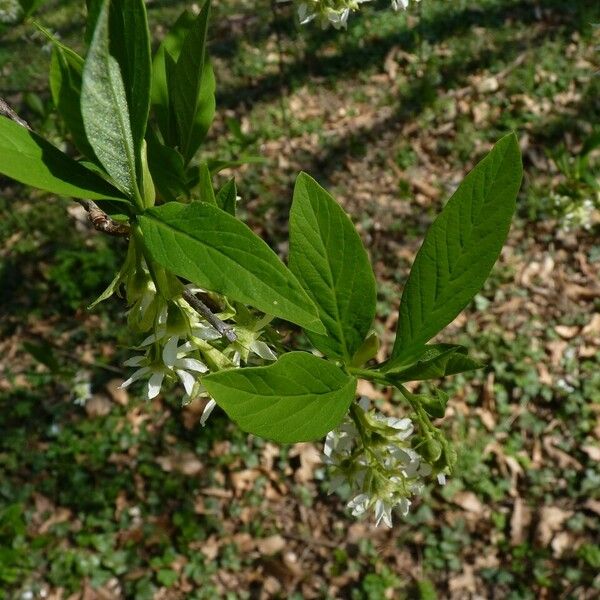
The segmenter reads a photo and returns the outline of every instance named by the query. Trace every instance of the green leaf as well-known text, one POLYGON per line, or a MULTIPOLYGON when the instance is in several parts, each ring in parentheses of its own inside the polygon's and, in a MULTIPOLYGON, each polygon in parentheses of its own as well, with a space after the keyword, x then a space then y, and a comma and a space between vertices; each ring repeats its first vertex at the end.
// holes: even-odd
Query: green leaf
POLYGON ((104 0, 86 0, 87 15, 85 35, 84 39, 85 39, 86 44, 90 44, 95 29, 99 14, 100 14, 104 0))
POLYGON ((148 164, 156 187, 161 198, 166 201, 175 201, 187 192, 186 181, 186 175, 184 170, 183 159, 177 151, 169 147, 162 144, 150 128, 148 138, 148 164))
POLYGON ((189 31, 184 41, 175 69, 174 86, 172 91, 179 136, 179 148, 184 158, 185 164, 189 163, 207 129, 206 120, 210 115, 212 102, 212 111, 214 115, 214 78, 209 63, 205 59, 206 37, 210 7, 210 1, 206 0, 198 16, 189 31))
POLYGON ((109 199, 123 202, 127 199, 116 189, 100 177, 67 156, 41 137, 5 117, 0 116, 0 173, 27 185, 58 195, 93 200, 109 199))
POLYGON ((199 193, 199 200, 213 205, 217 206, 215 195, 210 172, 205 161, 200 166, 200 177, 198 189, 199 193))
POLYGON ((515 135, 511 134, 501 139, 487 156, 469 173, 430 228, 416 257, 402 296, 397 335, 391 358, 402 359, 411 354, 444 328, 462 311, 483 285, 499 255, 508 233, 522 176, 522 168, 518 143, 515 135))
POLYGON ((110 2, 105 0, 97 20, 96 27, 89 51, 85 61, 82 80, 81 106, 86 135, 98 158, 119 189, 129 196, 136 198, 137 203, 141 205, 137 183, 136 166, 136 151, 132 135, 129 112, 123 81, 118 63, 109 50, 109 12, 110 2))
POLYGON ((264 312, 292 322, 312 331, 323 332, 323 328, 318 318, 316 308, 296 279, 264 241, 254 234, 245 224, 216 207, 206 203, 198 202, 187 205, 172 202, 162 206, 149 209, 139 218, 144 243, 152 258, 168 270, 191 281, 199 286, 225 295, 234 300, 251 305, 264 312))
POLYGON ((112 0, 110 5, 109 32, 110 53, 116 59, 121 71, 128 106, 134 150, 137 161, 137 169, 139 174, 139 169, 142 144, 145 136, 150 104, 150 99, 152 64, 149 33, 144 0, 112 0))
POLYGON ((275 364, 265 367, 256 367, 222 371, 203 377, 202 383, 219 406, 245 431, 282 443, 293 443, 320 439, 337 426, 347 412, 356 392, 356 380, 344 373, 332 363, 303 352, 292 352, 282 356, 275 364))
POLYGON ((232 178, 223 185, 217 194, 216 199, 217 206, 226 212, 234 216, 236 215, 237 197, 237 189, 235 181, 235 178, 232 178))
POLYGON ((55 107, 63 120, 73 139, 75 145, 81 154, 93 161, 97 159, 86 135, 80 105, 83 60, 79 58, 80 62, 65 52, 58 46, 53 46, 50 69, 50 87, 55 107))
POLYGON ((380 370, 396 382, 416 381, 440 378, 466 371, 482 368, 486 365, 468 357, 466 347, 448 344, 432 344, 424 347, 422 352, 417 361, 412 364, 407 364, 403 361, 390 361, 380 370))
POLYGON ((180 16, 164 38, 154 56, 152 67, 151 101, 158 126, 164 141, 167 145, 173 147, 177 145, 176 127, 173 103, 170 97, 170 91, 173 86, 175 66, 181 52, 181 48, 187 34, 195 19, 191 13, 185 10, 180 16))
POLYGON ((327 331, 325 336, 309 334, 310 341, 324 354, 342 358, 348 362, 361 345, 373 322, 376 305, 376 283, 369 259, 358 234, 349 218, 328 192, 306 173, 301 173, 296 182, 290 218, 290 243, 289 266, 318 308, 320 318, 327 331))

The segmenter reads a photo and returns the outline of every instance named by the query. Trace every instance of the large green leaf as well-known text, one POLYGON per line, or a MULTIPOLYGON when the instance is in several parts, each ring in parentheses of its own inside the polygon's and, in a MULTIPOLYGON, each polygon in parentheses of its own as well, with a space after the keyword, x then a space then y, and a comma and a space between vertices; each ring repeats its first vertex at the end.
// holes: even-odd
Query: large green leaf
POLYGON ((100 177, 67 156, 41 137, 5 117, 0 116, 0 173, 27 185, 59 195, 92 200, 108 199, 122 201, 127 200, 119 191, 100 177))
POLYGON ((141 147, 145 136, 150 104, 151 77, 152 69, 150 42, 146 11, 144 0, 111 0, 109 36, 110 51, 119 65, 124 85, 129 112, 134 149, 139 171, 139 162, 141 155, 141 147))
POLYGON ((202 202, 197 202, 187 205, 173 202, 147 210, 139 219, 144 242, 153 259, 172 272, 191 281, 199 286, 225 295, 234 300, 251 305, 264 312, 290 321, 310 330, 324 332, 315 307, 296 279, 264 241, 254 234, 245 224, 215 206, 202 202))
POLYGON ((171 92, 175 75, 175 67, 180 54, 183 43, 190 28, 195 20, 193 15, 188 11, 184 10, 161 43, 153 58, 152 73, 151 100, 159 129, 166 144, 172 147, 177 145, 177 130, 174 110, 172 105, 171 92))
POLYGON ((471 370, 483 368, 483 364, 467 356, 467 349, 462 346, 447 344, 432 344, 424 347, 423 351, 414 364, 402 364, 402 361, 392 361, 386 364, 381 370, 391 381, 398 382, 426 380, 439 378, 471 370))
POLYGON ((348 362, 363 342, 373 322, 376 305, 376 283, 369 259, 358 234, 349 218, 328 192, 306 173, 301 173, 296 182, 290 218, 290 243, 289 266, 318 308, 320 318, 327 331, 325 336, 310 334, 310 338, 315 347, 328 355, 342 358, 348 362))
POLYGON ((210 0, 205 0, 203 7, 195 21, 190 27, 185 39, 175 68, 174 85, 172 92, 179 137, 179 146, 186 164, 191 160, 210 125, 214 114, 214 77, 209 62, 205 59, 206 51, 206 38, 210 8, 210 0))
POLYGON ((508 233, 522 176, 522 167, 518 143, 515 135, 511 134, 501 139, 487 156, 469 173, 430 228, 416 257, 402 296, 397 335, 391 358, 403 358, 410 355, 450 323, 466 306, 483 285, 499 255, 508 233))
POLYGON ((129 112, 123 81, 118 63, 109 51, 109 17, 110 1, 105 0, 99 15, 89 51, 85 61, 82 80, 81 106, 86 135, 98 158, 117 186, 130 197, 134 197, 141 204, 137 182, 136 169, 136 151, 132 135, 129 112))
POLYGON ((347 375, 332 363, 304 352, 293 352, 284 355, 274 364, 269 366, 237 369, 217 372, 203 378, 202 383, 221 408, 245 431, 282 443, 293 443, 320 439, 337 426, 347 412, 356 392, 356 379, 347 375))

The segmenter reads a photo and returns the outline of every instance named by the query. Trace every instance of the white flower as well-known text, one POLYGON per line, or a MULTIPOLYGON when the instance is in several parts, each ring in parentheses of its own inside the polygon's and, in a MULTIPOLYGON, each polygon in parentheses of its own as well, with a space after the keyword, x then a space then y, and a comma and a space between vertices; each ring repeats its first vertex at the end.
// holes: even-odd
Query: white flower
POLYGON ((188 395, 192 394, 197 379, 190 371, 197 373, 207 373, 208 367, 199 360, 185 356, 194 348, 187 342, 178 348, 178 336, 172 336, 165 345, 162 352, 162 361, 156 361, 152 362, 148 355, 141 355, 133 357, 125 361, 124 365, 141 367, 119 387, 123 389, 127 388, 134 382, 149 376, 146 395, 149 400, 155 398, 160 392, 165 376, 171 373, 175 373, 181 381, 188 395))
POLYGON ((16 0, 0 0, 0 22, 8 24, 15 23, 21 17, 22 9, 20 3, 16 0))
POLYGON ((78 370, 74 378, 72 390, 73 396, 73 402, 84 407, 87 402, 92 396, 92 391, 89 372, 82 370, 78 370))
POLYGON ((354 516, 361 516, 365 513, 369 506, 371 499, 366 493, 361 493, 348 502, 347 508, 351 510, 351 514, 354 516))
POLYGON ((423 487, 422 478, 432 474, 432 469, 412 447, 410 439, 415 429, 410 418, 386 417, 380 413, 369 411, 369 400, 361 397, 359 405, 363 412, 355 421, 347 416, 338 428, 328 433, 324 443, 324 462, 329 465, 332 478, 330 491, 348 485, 355 495, 347 505, 353 516, 361 517, 369 510, 374 511, 376 525, 392 526, 392 511, 396 506, 405 517, 411 504, 410 496, 421 493, 423 487))
POLYGON ((200 373, 205 373, 209 370, 206 365, 197 359, 186 357, 186 354, 190 352, 192 348, 189 342, 184 344, 178 348, 178 338, 174 335, 167 343, 163 349, 162 357, 165 367, 171 370, 174 370, 180 379, 188 395, 192 394, 196 379, 189 371, 200 373))

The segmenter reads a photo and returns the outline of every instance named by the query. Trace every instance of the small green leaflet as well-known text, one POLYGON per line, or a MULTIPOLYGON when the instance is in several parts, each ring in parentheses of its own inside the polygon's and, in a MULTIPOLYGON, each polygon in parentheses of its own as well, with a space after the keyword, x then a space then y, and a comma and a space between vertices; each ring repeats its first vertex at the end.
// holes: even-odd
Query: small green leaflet
POLYGON ((290 217, 290 241, 289 266, 318 308, 321 320, 328 333, 324 336, 309 334, 310 339, 314 346, 327 355, 342 358, 349 363, 356 350, 361 346, 373 322, 376 305, 376 283, 369 259, 358 234, 349 218, 328 192, 306 173, 301 173, 296 182, 290 217))
POLYGON ((237 195, 237 189, 235 181, 235 178, 231 178, 221 187, 216 196, 216 202, 218 207, 234 216, 236 215, 237 195))
POLYGON ((348 376, 332 363, 303 352, 293 352, 283 355, 274 365, 222 371, 203 377, 202 383, 217 403, 244 431, 282 443, 293 443, 320 439, 337 426, 343 418, 355 396, 357 382, 355 378, 348 376))
POLYGON ((508 233, 522 176, 522 168, 518 141, 513 133, 501 139, 487 156, 469 173, 428 231, 416 257, 402 295, 397 335, 391 358, 400 360, 410 355, 450 323, 466 306, 483 285, 499 255, 508 233))
POLYGON ((255 234, 244 224, 231 215, 210 204, 197 202, 188 205, 172 202, 165 205, 147 210, 139 219, 144 244, 155 261, 172 272, 203 288, 223 294, 234 300, 250 305, 266 313, 287 320, 312 331, 323 332, 316 308, 296 279, 264 241, 255 234))
POLYGON ((172 95, 172 104, 175 109, 179 135, 179 148, 187 165, 195 153, 213 119, 215 103, 214 97, 215 87, 214 76, 210 64, 206 59, 206 38, 210 8, 210 0, 206 0, 197 18, 190 28, 182 46, 175 68, 172 95))
POLYGON ((204 202, 217 206, 217 203, 214 192, 211 175, 207 163, 204 162, 200 164, 200 179, 198 189, 199 196, 198 200, 204 202))
POLYGON ((119 189, 129 196, 139 198, 136 171, 136 154, 131 129, 129 113, 123 81, 118 63, 109 51, 109 14, 110 0, 105 0, 96 23, 96 27, 89 51, 85 61, 82 80, 81 107, 87 137, 96 155, 119 189))
POLYGON ((447 344, 426 345, 422 353, 414 364, 404 364, 400 361, 392 361, 386 364, 381 370, 391 381, 398 382, 426 380, 439 378, 471 370, 483 368, 483 364, 467 356, 467 349, 462 346, 447 344))
POLYGON ((109 199, 123 202, 127 199, 115 188, 100 177, 67 156, 51 144, 36 134, 5 117, 0 116, 0 173, 22 183, 58 195, 93 200, 109 199))

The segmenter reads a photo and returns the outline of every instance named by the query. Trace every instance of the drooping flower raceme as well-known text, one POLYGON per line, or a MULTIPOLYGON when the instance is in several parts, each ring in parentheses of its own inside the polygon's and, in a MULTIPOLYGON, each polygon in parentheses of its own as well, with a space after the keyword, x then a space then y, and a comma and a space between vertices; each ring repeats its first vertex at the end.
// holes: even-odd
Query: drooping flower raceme
POLYGON ((369 400, 363 397, 359 404, 351 408, 351 417, 347 417, 338 428, 327 435, 324 448, 325 462, 331 467, 331 492, 345 485, 349 487, 354 497, 346 504, 353 516, 363 516, 369 509, 374 511, 376 525, 392 526, 392 511, 395 507, 404 517, 408 513, 413 496, 422 492, 425 477, 432 473, 432 468, 411 445, 414 428, 411 419, 388 417, 369 409, 369 400))
POLYGON ((0 0, 0 23, 11 24, 17 22, 20 18, 22 14, 22 9, 20 3, 16 0, 0 0))
MULTIPOLYGON (((359 9, 360 5, 371 0, 300 0, 297 4, 297 12, 300 23, 305 24, 315 20, 319 22, 323 28, 330 24, 338 29, 346 27, 349 15, 359 9)), ((391 5, 394 10, 406 9, 409 4, 409 0, 391 0, 391 5)))
MULTIPOLYGON (((125 361, 124 366, 136 367, 135 372, 120 386, 125 389, 137 380, 147 380, 145 395, 150 400, 158 395, 166 382, 180 381, 185 390, 184 404, 207 393, 200 381, 200 377, 215 367, 220 369, 240 366, 247 363, 254 356, 267 361, 275 360, 276 356, 272 349, 260 338, 271 317, 255 317, 245 313, 243 322, 235 324, 236 342, 228 342, 179 294, 167 300, 158 292, 143 261, 135 265, 135 272, 122 279, 131 308, 128 313, 128 323, 133 330, 146 335, 137 349, 141 352, 125 361)), ((221 319, 237 319, 236 310, 224 300, 225 308, 217 316, 221 319)), ((210 400, 200 421, 204 424, 215 404, 210 400)), ((204 291, 187 285, 187 291, 195 294, 204 291)))

